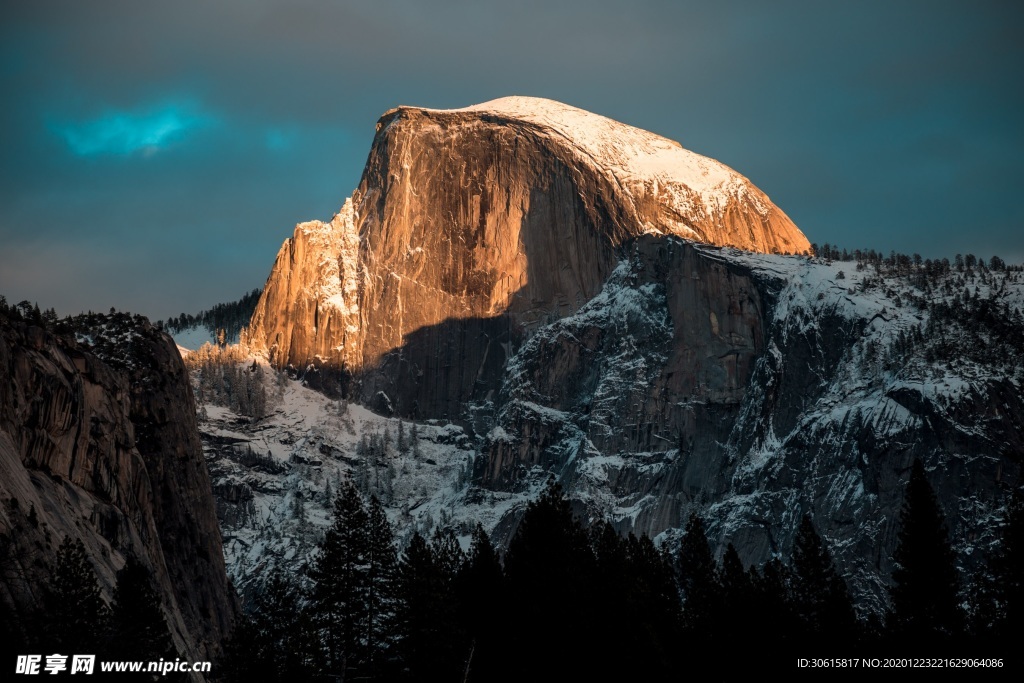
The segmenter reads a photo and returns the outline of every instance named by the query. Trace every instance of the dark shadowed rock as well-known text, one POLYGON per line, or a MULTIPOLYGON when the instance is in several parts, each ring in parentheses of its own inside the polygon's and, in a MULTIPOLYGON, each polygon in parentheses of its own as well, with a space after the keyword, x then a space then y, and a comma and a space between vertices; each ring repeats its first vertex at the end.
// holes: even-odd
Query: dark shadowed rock
POLYGON ((185 656, 208 660, 231 625, 237 606, 225 572, 220 534, 195 419, 195 406, 184 366, 172 339, 142 319, 122 315, 102 316, 81 342, 0 315, 0 473, 0 535, 6 545, 0 582, 0 603, 22 615, 39 608, 55 552, 65 537, 82 540, 95 566, 103 593, 109 601, 117 572, 133 554, 152 572, 174 640, 185 656))

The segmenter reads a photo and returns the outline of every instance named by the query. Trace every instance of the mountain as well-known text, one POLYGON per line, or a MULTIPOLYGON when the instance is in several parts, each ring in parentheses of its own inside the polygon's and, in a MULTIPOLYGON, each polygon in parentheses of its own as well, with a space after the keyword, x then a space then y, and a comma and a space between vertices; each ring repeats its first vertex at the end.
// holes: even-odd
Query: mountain
POLYGON ((662 138, 549 100, 509 98, 450 112, 401 107, 381 117, 360 186, 331 222, 302 223, 282 247, 251 321, 249 351, 331 397, 297 399, 293 380, 280 373, 270 415, 254 424, 232 412, 210 412, 201 427, 218 488, 234 577, 244 586, 263 561, 300 563, 311 546, 300 536, 274 537, 282 524, 320 524, 331 479, 348 472, 370 476, 364 490, 385 496, 393 520, 407 530, 441 524, 467 534, 478 517, 506 544, 526 503, 550 476, 560 480, 584 519, 610 519, 621 533, 637 532, 674 545, 691 512, 704 516, 717 554, 732 542, 745 565, 790 555, 801 516, 810 514, 864 610, 880 610, 886 599, 904 487, 915 459, 922 460, 944 511, 962 569, 971 570, 994 541, 1006 493, 1020 485, 1024 329, 1022 272, 997 260, 934 260, 870 252, 811 254, 805 236, 743 176, 662 138), (385 444, 383 434, 397 435, 400 420, 416 419, 425 446, 417 458, 385 444), (369 407, 377 416, 338 417, 347 400, 369 407), (360 430, 382 441, 361 449, 360 430))
POLYGON ((554 472, 586 510, 615 518, 618 529, 675 539, 691 512, 703 514, 720 552, 731 542, 746 563, 761 563, 774 556, 788 557, 800 516, 810 513, 863 604, 881 609, 890 572, 904 490, 914 459, 921 458, 936 489, 965 569, 974 568, 994 539, 1006 494, 1020 484, 1024 406, 1020 398, 1024 344, 1024 291, 1020 272, 981 270, 958 272, 941 262, 904 270, 879 259, 870 264, 743 253, 643 238, 598 295, 576 314, 553 323, 533 336, 511 361, 475 477, 487 488, 511 489, 543 472, 554 472), (719 293, 712 285, 722 280, 733 287, 719 293))
POLYGON ((267 349, 275 366, 319 366, 339 371, 331 386, 383 410, 409 417, 455 416, 466 401, 484 399, 497 389, 511 348, 539 326, 573 312, 596 295, 619 261, 624 244, 641 235, 677 235, 703 242, 771 252, 803 253, 810 245, 793 223, 744 177, 715 161, 689 152, 670 140, 559 103, 515 96, 452 112, 400 107, 381 117, 360 186, 330 223, 301 223, 281 248, 251 323, 251 342, 267 349))
POLYGON ((209 659, 229 629, 238 604, 225 572, 220 530, 196 424, 196 410, 185 367, 172 339, 142 318, 121 314, 80 316, 74 323, 43 324, 0 313, 0 469, 0 539, 4 572, 0 573, 0 604, 20 629, 45 607, 46 586, 52 584, 55 557, 63 539, 80 540, 96 572, 104 599, 110 602, 117 572, 132 555, 152 575, 173 640, 181 654, 195 660, 209 659))

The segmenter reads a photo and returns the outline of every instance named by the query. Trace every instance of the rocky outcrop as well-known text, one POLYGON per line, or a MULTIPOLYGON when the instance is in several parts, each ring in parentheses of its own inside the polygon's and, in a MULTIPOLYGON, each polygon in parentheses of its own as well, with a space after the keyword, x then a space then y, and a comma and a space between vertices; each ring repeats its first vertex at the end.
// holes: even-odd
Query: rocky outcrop
MULTIPOLYGON (((515 438, 499 433, 492 441, 480 479, 491 487, 508 488, 538 464, 546 471, 554 465, 567 468, 565 475, 583 464, 587 453, 643 453, 655 460, 671 451, 681 467, 666 489, 708 487, 709 479, 693 470, 694 454, 704 453, 728 439, 757 360, 764 351, 765 312, 755 282, 748 269, 708 257, 679 239, 645 236, 628 245, 628 254, 600 292, 577 312, 542 329, 519 349, 509 366, 497 403, 501 410, 497 423, 508 426, 515 438)), ((648 531, 679 525, 675 508, 644 529, 648 531)), ((635 482, 617 482, 617 486, 632 488, 635 482)))
POLYGON ((335 369, 339 386, 374 406, 408 416, 455 416, 464 403, 493 397, 510 350, 538 327, 575 312, 598 293, 622 255, 624 244, 643 234, 676 235, 698 241, 765 251, 805 252, 810 245, 793 223, 745 178, 717 162, 695 154, 664 138, 558 103, 530 98, 507 98, 463 110, 441 111, 402 107, 382 116, 359 188, 331 223, 303 223, 282 247, 252 321, 250 341, 267 349, 274 364, 335 369))
POLYGON ((39 608, 56 549, 64 538, 81 539, 93 561, 105 596, 109 600, 117 572, 133 554, 153 573, 172 635, 183 654, 195 659, 209 659, 228 630, 236 610, 235 596, 227 580, 211 489, 196 425, 195 406, 185 368, 172 339, 142 319, 121 314, 95 317, 78 342, 68 334, 54 335, 37 325, 0 318, 0 473, 0 542, 4 547, 4 570, 0 577, 0 600, 6 608, 23 615, 39 608))
POLYGON ((965 575, 977 568, 995 540, 1006 494, 1021 486, 1024 404, 1020 399, 1021 371, 1009 346, 1024 344, 1023 322, 1012 313, 1024 297, 1012 274, 988 275, 977 308, 963 316, 973 322, 938 321, 946 278, 924 285, 920 278, 882 277, 852 267, 802 258, 762 256, 696 246, 672 238, 640 237, 598 295, 574 314, 536 331, 511 359, 493 411, 473 424, 484 436, 484 457, 476 460, 475 479, 490 490, 524 491, 554 474, 586 519, 610 519, 622 533, 643 533, 674 544, 691 512, 704 516, 718 553, 733 543, 746 565, 790 555, 801 516, 810 513, 864 609, 881 610, 885 604, 906 481, 915 458, 921 460, 938 497, 965 575), (926 323, 935 329, 930 338, 921 333, 926 323))

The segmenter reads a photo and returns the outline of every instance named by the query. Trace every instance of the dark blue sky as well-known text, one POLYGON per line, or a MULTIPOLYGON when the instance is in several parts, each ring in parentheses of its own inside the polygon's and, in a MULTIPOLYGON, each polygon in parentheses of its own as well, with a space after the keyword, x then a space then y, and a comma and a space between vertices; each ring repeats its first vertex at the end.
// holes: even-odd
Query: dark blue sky
POLYGON ((5 6, 0 22, 0 292, 14 302, 26 298, 65 313, 116 306, 159 318, 229 300, 264 282, 278 248, 298 221, 332 216, 357 184, 379 114, 399 104, 455 108, 511 94, 551 97, 664 135, 744 173, 792 217, 812 241, 943 256, 961 252, 1024 261, 1024 217, 1018 186, 1024 177, 1024 13, 1010 2, 614 2, 544 2, 247 0, 140 3, 133 0, 37 0, 5 6))

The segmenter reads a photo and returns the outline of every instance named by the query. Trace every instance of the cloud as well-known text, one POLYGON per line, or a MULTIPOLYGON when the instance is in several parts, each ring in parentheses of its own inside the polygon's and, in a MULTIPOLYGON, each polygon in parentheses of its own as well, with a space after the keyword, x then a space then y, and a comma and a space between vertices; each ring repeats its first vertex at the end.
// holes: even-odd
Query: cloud
POLYGON ((192 104, 164 103, 158 106, 130 111, 110 109, 94 119, 76 122, 51 123, 49 127, 62 139, 73 153, 83 157, 101 155, 128 156, 138 153, 150 155, 159 151, 182 139, 191 132, 210 125, 215 119, 192 104))

